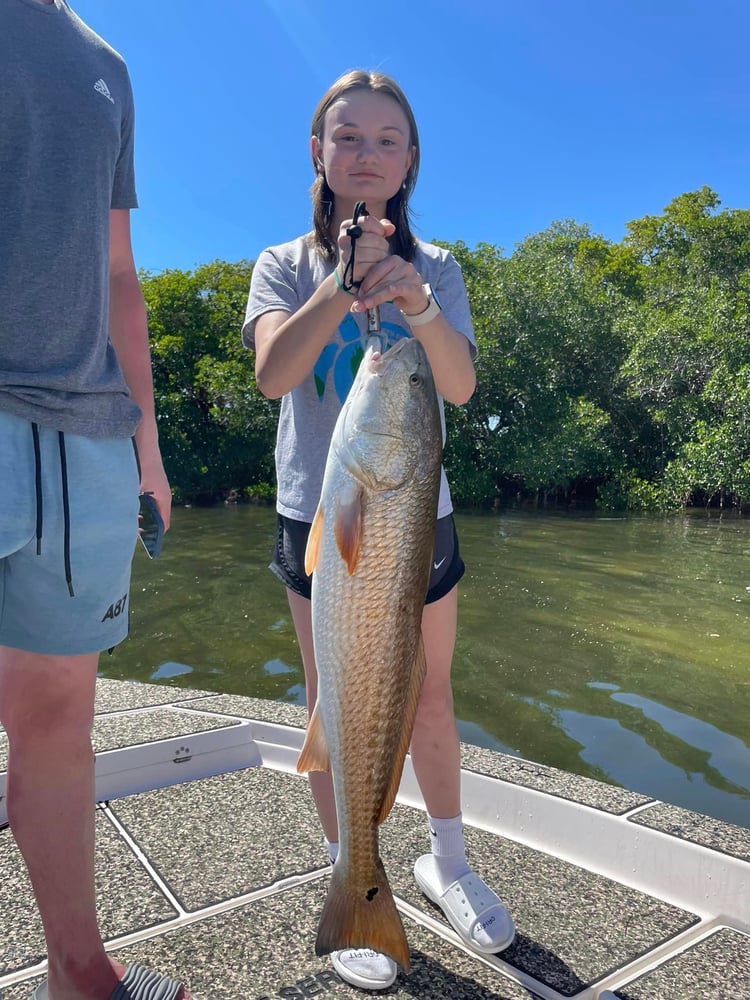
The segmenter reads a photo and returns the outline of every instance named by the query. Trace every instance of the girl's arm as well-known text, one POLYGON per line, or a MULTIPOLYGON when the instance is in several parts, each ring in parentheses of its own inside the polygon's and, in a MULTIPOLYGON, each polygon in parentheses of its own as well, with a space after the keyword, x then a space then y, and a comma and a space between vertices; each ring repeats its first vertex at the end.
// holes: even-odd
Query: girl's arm
MULTIPOLYGON (((462 333, 455 330, 441 312, 433 320, 412 328, 413 335, 420 340, 428 356, 438 392, 450 403, 462 405, 470 399, 475 389, 476 378, 469 339, 462 333)), ((363 281, 357 301, 352 308, 354 312, 362 311, 391 300, 404 313, 407 323, 409 315, 416 315, 427 309, 429 302, 420 276, 413 265, 399 257, 389 257, 371 268, 363 281)))
POLYGON ((299 385, 310 372, 331 335, 352 306, 353 298, 338 288, 334 276, 330 274, 318 287, 311 297, 293 314, 283 311, 266 312, 258 318, 255 327, 255 371, 257 388, 268 398, 279 398, 299 385))
MULTIPOLYGON (((339 289, 333 274, 328 276, 318 287, 308 301, 293 314, 278 309, 259 316, 255 326, 256 382, 261 392, 270 398, 278 398, 299 385, 310 372, 331 335, 349 310, 357 313, 390 300, 408 316, 422 312, 428 304, 421 277, 412 264, 399 257, 389 256, 387 238, 393 231, 392 223, 369 216, 359 222, 364 232, 357 242, 355 257, 355 278, 362 282, 357 299, 339 289)), ((476 380, 469 339, 453 328, 441 313, 428 323, 413 328, 414 335, 423 345, 428 356, 438 392, 449 402, 460 405, 468 401, 474 391, 476 380)), ((344 231, 352 220, 347 220, 341 227, 339 241, 341 259, 338 265, 339 275, 343 274, 349 254, 350 242, 344 231)))
MULTIPOLYGON (((475 370, 471 354, 470 342, 464 334, 456 331, 441 313, 431 321, 412 329, 415 338, 420 340, 427 354, 433 374, 437 390, 446 401, 458 405, 464 404, 472 397, 476 383, 475 370)), ((423 292, 423 300, 426 308, 427 300, 423 292)))
MULTIPOLYGON (((321 283, 310 298, 294 314, 281 310, 270 311, 261 315, 255 323, 255 363, 256 383, 260 391, 269 398, 278 398, 298 386, 312 370, 321 352, 338 326, 356 301, 355 297, 340 288, 333 273, 321 283)), ((360 222, 363 232, 356 245, 354 279, 361 281, 372 266, 389 254, 387 238, 395 229, 391 223, 367 217, 360 222)), ((349 258, 351 243, 345 232, 352 220, 347 220, 341 225, 339 237, 340 258, 337 268, 341 280, 349 258)))

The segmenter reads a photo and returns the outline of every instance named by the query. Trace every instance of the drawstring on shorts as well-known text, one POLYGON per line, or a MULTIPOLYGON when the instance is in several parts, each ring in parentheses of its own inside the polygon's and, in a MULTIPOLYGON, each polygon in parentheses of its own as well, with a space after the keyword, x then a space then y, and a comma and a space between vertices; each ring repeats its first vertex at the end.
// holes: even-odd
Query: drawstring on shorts
POLYGON ((38 424, 32 423, 32 430, 35 459, 35 478, 36 500, 36 551, 38 556, 41 552, 41 544, 43 517, 43 500, 41 476, 41 457, 38 424))
MULTIPOLYGON (((63 553, 67 586, 71 597, 75 597, 72 581, 72 574, 70 554, 70 520, 69 491, 67 471, 67 462, 64 433, 59 430, 58 441, 60 460, 63 510, 64 528, 63 553)), ((36 548, 37 554, 41 554, 41 545, 43 526, 43 506, 41 453, 38 424, 31 422, 35 463, 36 523, 36 548)))

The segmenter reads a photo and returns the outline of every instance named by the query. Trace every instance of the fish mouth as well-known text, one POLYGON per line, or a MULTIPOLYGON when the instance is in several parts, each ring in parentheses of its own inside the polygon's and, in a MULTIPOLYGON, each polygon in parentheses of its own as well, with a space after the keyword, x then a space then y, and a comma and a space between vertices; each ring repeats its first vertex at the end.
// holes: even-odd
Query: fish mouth
POLYGON ((405 338, 398 341, 386 350, 382 352, 376 348, 369 348, 368 352, 369 371, 376 376, 382 375, 388 368, 393 359, 397 357, 404 351, 415 350, 411 338, 405 338))

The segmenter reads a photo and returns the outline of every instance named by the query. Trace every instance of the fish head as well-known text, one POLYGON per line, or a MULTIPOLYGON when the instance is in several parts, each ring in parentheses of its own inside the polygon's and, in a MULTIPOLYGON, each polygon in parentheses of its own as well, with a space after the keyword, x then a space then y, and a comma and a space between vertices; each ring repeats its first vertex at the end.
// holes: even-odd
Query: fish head
POLYGON ((413 338, 405 338, 383 353, 371 348, 366 351, 337 426, 334 444, 339 458, 354 476, 370 489, 396 490, 408 480, 421 475, 425 467, 432 469, 442 453, 442 437, 436 389, 428 358, 420 342, 413 338))

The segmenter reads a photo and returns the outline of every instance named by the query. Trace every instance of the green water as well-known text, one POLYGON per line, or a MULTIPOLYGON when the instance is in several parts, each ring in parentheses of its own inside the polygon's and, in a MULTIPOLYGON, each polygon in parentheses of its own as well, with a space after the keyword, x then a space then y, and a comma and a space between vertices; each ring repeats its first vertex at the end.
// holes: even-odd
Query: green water
MULTIPOLYGON (((701 514, 669 519, 507 512, 456 515, 467 572, 460 585, 460 622, 453 676, 457 715, 463 740, 607 781, 750 828, 750 748, 748 638, 750 619, 750 520, 701 514)), ((101 664, 103 676, 162 682, 303 703, 303 674, 283 588, 267 570, 276 518, 271 508, 224 506, 210 509, 177 509, 162 559, 151 563, 140 550, 136 557, 131 602, 131 637, 101 664)))

